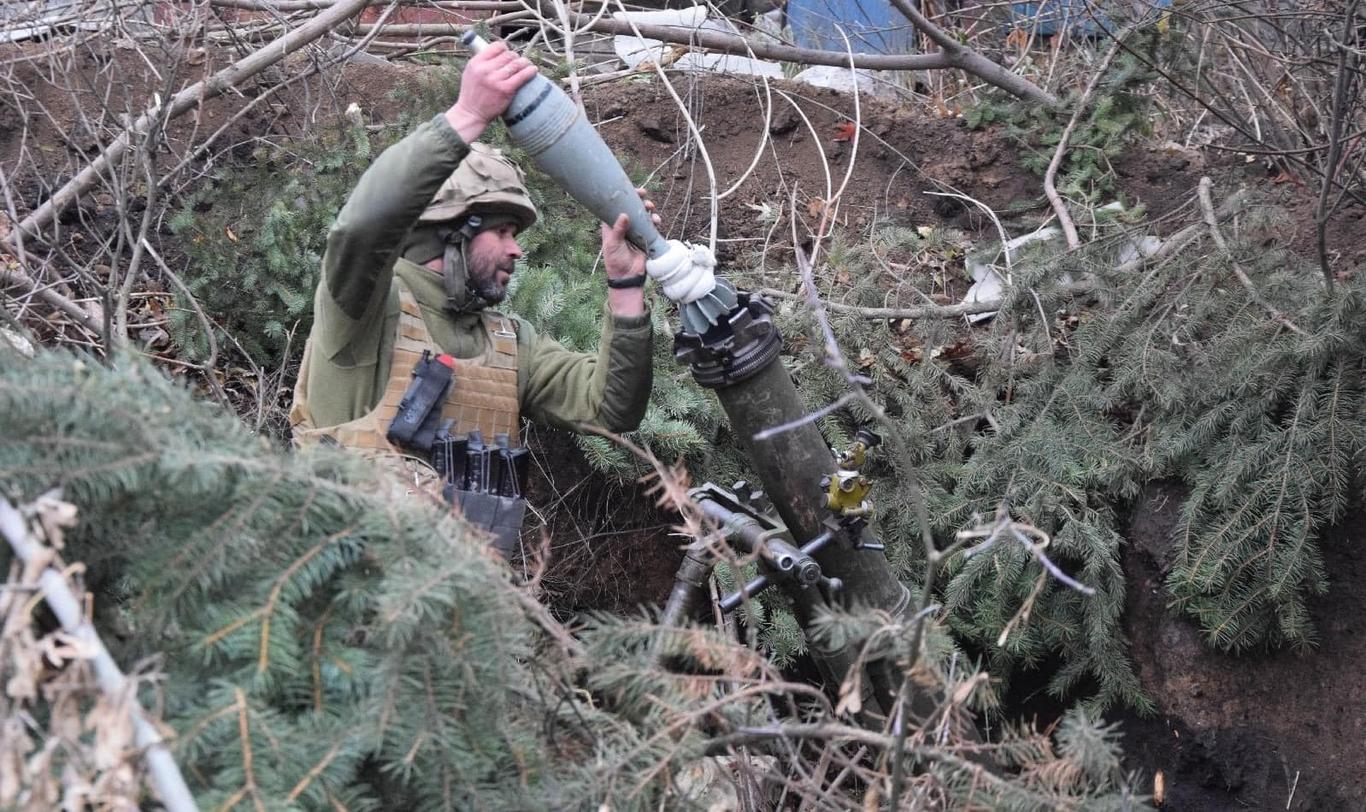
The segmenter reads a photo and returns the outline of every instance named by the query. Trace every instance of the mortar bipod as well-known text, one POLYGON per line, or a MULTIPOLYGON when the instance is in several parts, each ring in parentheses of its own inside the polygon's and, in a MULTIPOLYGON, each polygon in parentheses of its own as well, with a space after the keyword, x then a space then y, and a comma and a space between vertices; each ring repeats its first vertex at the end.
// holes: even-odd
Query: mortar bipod
POLYGON ((757 540, 755 548, 761 568, 766 570, 741 586, 739 590, 722 598, 718 604, 722 613, 729 613, 776 582, 783 581, 791 582, 800 589, 818 585, 828 596, 832 596, 844 587, 839 578, 829 578, 822 573, 820 566, 812 556, 832 540, 835 534, 831 531, 826 531, 800 548, 795 547, 777 535, 764 534, 757 540))
MULTIPOLYGON (((736 482, 732 493, 710 482, 691 491, 690 495, 706 515, 715 521, 726 538, 739 552, 753 556, 758 562, 762 573, 719 601, 719 609, 727 614, 774 583, 788 584, 798 589, 817 587, 829 599, 843 588, 842 580, 826 576, 814 555, 832 542, 839 540, 847 534, 847 528, 840 523, 829 522, 820 534, 798 547, 787 528, 775 517, 761 491, 750 488, 747 482, 736 482)), ((853 536, 848 542, 858 547, 858 536, 853 536)))

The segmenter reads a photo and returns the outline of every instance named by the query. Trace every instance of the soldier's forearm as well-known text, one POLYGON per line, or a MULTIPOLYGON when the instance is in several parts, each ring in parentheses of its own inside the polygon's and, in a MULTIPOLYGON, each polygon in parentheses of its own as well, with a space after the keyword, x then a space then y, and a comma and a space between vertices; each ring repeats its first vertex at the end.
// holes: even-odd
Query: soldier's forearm
POLYGON ((644 315, 646 311, 643 288, 626 288, 624 289, 609 289, 607 296, 607 305, 610 315, 620 317, 636 317, 644 315))
POLYGON ((324 278, 333 299, 351 318, 359 318, 373 299, 382 281, 386 282, 402 240, 447 177, 457 168, 470 149, 442 115, 420 125, 409 135, 382 153, 363 175, 343 207, 329 233, 324 261, 324 278))
POLYGON ((610 326, 605 330, 603 359, 605 363, 606 379, 598 414, 599 424, 611 431, 622 432, 635 430, 643 417, 649 400, 652 380, 652 357, 653 329, 642 303, 641 313, 629 316, 612 312, 610 326))

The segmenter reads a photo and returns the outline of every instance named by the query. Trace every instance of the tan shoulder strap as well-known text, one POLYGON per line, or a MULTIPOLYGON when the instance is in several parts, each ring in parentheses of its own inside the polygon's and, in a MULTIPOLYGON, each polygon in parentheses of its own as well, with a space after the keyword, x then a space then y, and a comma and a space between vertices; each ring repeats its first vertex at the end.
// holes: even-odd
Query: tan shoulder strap
POLYGON ((495 311, 484 311, 481 315, 488 341, 488 351, 484 362, 494 368, 515 370, 517 366, 518 348, 517 343, 516 320, 495 311))

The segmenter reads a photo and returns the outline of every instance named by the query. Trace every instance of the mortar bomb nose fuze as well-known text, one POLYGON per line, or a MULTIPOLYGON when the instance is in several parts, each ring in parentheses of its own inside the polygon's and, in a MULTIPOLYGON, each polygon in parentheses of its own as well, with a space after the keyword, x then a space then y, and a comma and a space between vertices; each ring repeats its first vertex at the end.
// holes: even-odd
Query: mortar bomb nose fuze
POLYGON ((701 334, 737 305, 735 289, 725 279, 717 279, 715 275, 716 259, 708 247, 669 239, 665 253, 647 260, 646 267, 647 274, 659 283, 665 296, 680 305, 684 330, 696 334, 701 334))
POLYGON ((647 260, 646 269, 648 274, 660 284, 666 296, 677 303, 690 303, 707 294, 715 285, 714 268, 716 259, 705 246, 696 246, 677 240, 669 240, 667 250, 662 254, 647 260))

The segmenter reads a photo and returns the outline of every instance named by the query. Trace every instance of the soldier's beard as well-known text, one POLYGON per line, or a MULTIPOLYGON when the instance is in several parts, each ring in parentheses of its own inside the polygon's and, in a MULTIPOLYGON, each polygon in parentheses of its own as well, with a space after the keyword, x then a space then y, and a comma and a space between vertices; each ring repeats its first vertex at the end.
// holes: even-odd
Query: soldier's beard
POLYGON ((472 254, 467 257, 467 287, 489 304, 497 304, 504 300, 507 294, 507 281, 501 277, 505 273, 509 279, 514 271, 514 261, 505 257, 491 258, 472 254))

